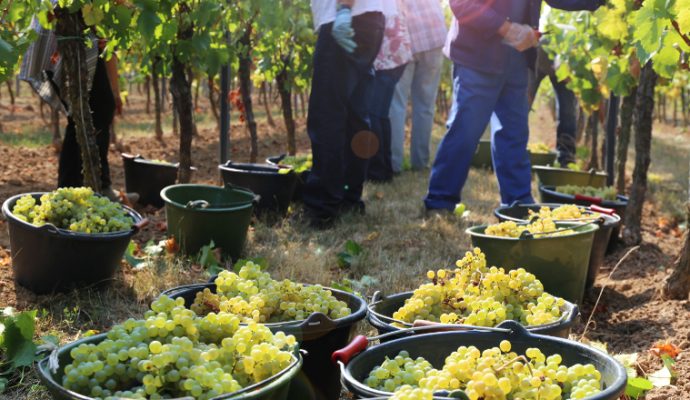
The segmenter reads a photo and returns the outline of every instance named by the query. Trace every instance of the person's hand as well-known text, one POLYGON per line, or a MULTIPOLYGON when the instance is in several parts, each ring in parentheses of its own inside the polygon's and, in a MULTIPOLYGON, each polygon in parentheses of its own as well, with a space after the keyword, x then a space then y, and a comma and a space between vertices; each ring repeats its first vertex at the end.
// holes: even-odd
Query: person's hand
POLYGON ((352 27, 352 16, 351 9, 347 7, 342 7, 337 11, 331 34, 335 40, 346 52, 351 53, 356 49, 357 45, 353 39, 354 35, 354 31, 352 27))
POLYGON ((530 26, 524 24, 510 23, 504 35, 503 42, 521 52, 538 45, 539 41, 539 36, 536 30, 530 26))

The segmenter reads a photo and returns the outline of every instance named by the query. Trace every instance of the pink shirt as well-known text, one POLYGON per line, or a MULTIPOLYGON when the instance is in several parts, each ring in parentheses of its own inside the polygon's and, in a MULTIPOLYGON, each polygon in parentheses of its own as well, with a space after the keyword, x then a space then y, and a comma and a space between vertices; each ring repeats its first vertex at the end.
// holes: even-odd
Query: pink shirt
POLYGON ((386 25, 381 48, 374 63, 375 70, 389 70, 406 64, 413 59, 412 44, 407 25, 407 15, 409 11, 404 0, 397 0, 398 10, 398 14, 394 16, 390 16, 386 18, 386 25))
POLYGON ((440 0, 403 0, 407 8, 408 12, 407 24, 412 44, 413 53, 415 54, 443 47, 448 33, 444 13, 440 0))

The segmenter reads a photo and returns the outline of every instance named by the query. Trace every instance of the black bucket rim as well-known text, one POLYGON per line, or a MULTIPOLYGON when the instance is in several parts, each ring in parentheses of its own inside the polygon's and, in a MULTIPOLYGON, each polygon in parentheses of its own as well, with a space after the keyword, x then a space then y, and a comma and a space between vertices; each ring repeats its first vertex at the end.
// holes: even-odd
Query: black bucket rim
POLYGON ((282 174, 279 173, 281 165, 265 163, 235 163, 231 161, 228 161, 224 164, 219 164, 217 168, 221 171, 226 171, 236 173, 252 175, 264 175, 273 177, 278 176, 284 176, 288 178, 295 173, 293 169, 289 169, 289 172, 282 174))
POLYGON ((532 170, 536 172, 541 171, 550 171, 567 172, 579 175, 583 175, 603 177, 607 177, 609 175, 604 171, 597 170, 591 171, 580 171, 572 170, 567 168, 563 168, 551 166, 537 165, 532 166, 532 170))
MULTIPOLYGON (((246 387, 236 392, 224 394, 212 398, 209 400, 223 400, 227 399, 240 398, 248 392, 255 389, 260 390, 271 386, 277 383, 281 383, 289 377, 291 381, 297 373, 301 370, 304 360, 298 345, 292 353, 293 360, 290 365, 275 375, 265 380, 246 387)), ((47 386, 50 393, 50 388, 60 391, 63 396, 68 396, 78 400, 93 400, 95 398, 78 393, 66 388, 60 383, 55 381, 48 365, 50 357, 50 354, 37 362, 38 375, 43 384, 47 386)), ((82 344, 90 344, 103 341, 107 339, 108 331, 95 335, 81 338, 61 346, 57 349, 58 356, 77 347, 82 344)), ((169 400, 184 400, 189 397, 183 397, 181 398, 174 398, 169 400)))
MULTIPOLYGON (((122 153, 121 156, 122 159, 145 165, 159 167, 163 168, 176 169, 176 171, 179 167, 179 162, 174 163, 165 161, 166 162, 155 162, 151 160, 146 158, 139 154, 134 154, 122 153)), ((192 167, 192 170, 196 170, 196 167, 192 167)))
POLYGON ((593 234, 600 228, 596 221, 592 221, 593 222, 579 224, 565 223, 556 223, 557 228, 564 229, 573 228, 574 233, 556 236, 536 237, 531 235, 524 237, 513 238, 511 237, 504 237, 485 234, 484 231, 490 224, 485 224, 473 226, 466 229, 464 232, 472 237, 477 237, 500 240, 517 242, 521 241, 530 240, 528 241, 542 240, 565 239, 581 235, 593 234), (481 229, 481 232, 477 231, 481 229))
POLYGON ((93 233, 88 233, 72 231, 68 229, 59 228, 50 223, 39 226, 33 224, 22 220, 15 216, 10 209, 10 205, 14 205, 19 198, 29 195, 38 200, 43 195, 52 192, 29 192, 27 193, 19 194, 12 196, 4 201, 2 207, 2 214, 7 218, 10 223, 19 225, 25 229, 30 229, 36 231, 42 231, 55 236, 84 240, 98 240, 130 237, 137 233, 140 228, 136 225, 144 219, 139 213, 130 207, 120 204, 123 209, 133 221, 132 227, 128 230, 124 231, 93 233))
MULTIPOLYGON (((572 202, 576 201, 575 195, 571 195, 556 191, 556 186, 546 185, 539 185, 539 191, 547 194, 565 199, 567 199, 572 202)), ((626 207, 629 201, 629 197, 617 193, 616 200, 608 200, 602 199, 600 205, 606 207, 626 207)))
POLYGON ((370 393, 374 396, 388 398, 393 394, 372 388, 354 378, 351 372, 351 368, 354 360, 365 356, 375 350, 379 352, 391 347, 397 347, 402 343, 421 341, 434 342, 438 338, 458 336, 457 342, 459 346, 472 341, 459 339, 486 336, 496 337, 496 347, 501 339, 531 341, 536 343, 540 341, 553 342, 558 345, 577 349, 581 353, 593 354, 608 361, 614 367, 616 377, 613 383, 595 395, 596 398, 615 395, 623 392, 627 383, 627 373, 623 365, 610 355, 596 348, 568 339, 531 333, 515 321, 505 321, 497 327, 514 329, 512 333, 490 332, 483 330, 438 332, 413 335, 399 338, 370 347, 352 357, 346 366, 343 362, 337 361, 341 371, 341 380, 345 388, 349 390, 352 386, 363 393, 370 393))
MULTIPOLYGON (((322 288, 357 302, 358 305, 356 310, 351 308, 351 313, 347 316, 340 318, 334 320, 322 313, 312 313, 307 318, 300 320, 266 323, 261 323, 270 328, 279 328, 283 327, 294 328, 302 326, 306 328, 320 327, 322 324, 317 324, 317 321, 313 321, 314 316, 320 315, 321 317, 315 319, 322 319, 326 321, 327 325, 331 325, 331 329, 336 329, 352 325, 366 318, 368 314, 368 304, 366 300, 358 295, 341 290, 321 285, 322 288)), ((185 290, 202 290, 207 288, 211 289, 216 287, 215 282, 208 282, 196 284, 184 285, 165 290, 159 294, 158 298, 164 295, 173 299, 176 293, 185 290)), ((308 286, 317 286, 313 285, 302 284, 308 286)), ((314 332, 320 332, 315 329, 314 332)))
MULTIPOLYGON (((526 208, 548 207, 554 209, 564 205, 565 204, 553 203, 518 203, 516 204, 500 206, 493 210, 494 216, 500 220, 510 221, 524 223, 529 221, 527 220, 514 217, 502 214, 502 211, 514 209, 523 207, 526 208)), ((621 217, 615 212, 612 214, 599 213, 601 217, 605 220, 603 227, 614 227, 619 225, 621 221, 621 217)), ((597 212, 591 210, 590 207, 575 204, 571 204, 579 208, 592 212, 597 212)), ((574 220, 554 220, 554 222, 561 223, 578 223, 574 220)))
POLYGON ((219 186, 204 184, 199 184, 187 183, 185 184, 176 184, 165 187, 161 190, 160 195, 166 205, 172 206, 182 210, 206 213, 226 213, 232 211, 238 211, 253 207, 256 196, 250 189, 227 185, 225 186, 219 186), (201 188, 217 190, 233 190, 251 196, 251 200, 247 200, 247 204, 241 204, 231 207, 199 208, 191 208, 186 206, 186 205, 172 200, 168 197, 167 192, 181 187, 194 188, 201 188))
MULTIPOLYGON (((374 300, 378 294, 383 297, 373 302, 368 304, 367 308, 368 312, 367 319, 374 327, 378 328, 377 324, 401 331, 405 328, 398 328, 378 317, 383 314, 375 310, 375 306, 379 305, 385 301, 397 301, 399 297, 403 303, 414 294, 414 290, 392 294, 387 296, 381 295, 378 291, 374 296, 374 300)), ((546 330, 554 328, 565 328, 572 327, 579 317, 579 307, 575 304, 563 299, 565 302, 563 315, 558 320, 548 324, 526 326, 522 325, 527 331, 538 330, 546 330)), ((486 327, 476 326, 478 331, 486 327)))

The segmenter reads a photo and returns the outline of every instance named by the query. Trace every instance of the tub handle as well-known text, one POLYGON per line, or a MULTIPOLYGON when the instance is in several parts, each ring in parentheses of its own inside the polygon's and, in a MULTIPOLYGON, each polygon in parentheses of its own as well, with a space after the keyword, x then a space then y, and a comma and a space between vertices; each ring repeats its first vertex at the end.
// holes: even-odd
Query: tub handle
POLYGON ((56 234, 60 233, 60 231, 58 227, 51 223, 46 223, 42 225, 41 224, 40 228, 52 234, 56 234))
POLYGON ((149 225, 150 221, 148 218, 143 218, 137 222, 133 225, 133 229, 135 233, 137 233, 144 229, 145 227, 149 225))
POLYGON ((302 329, 302 331, 309 330, 309 328, 317 326, 332 330, 336 328, 336 325, 333 320, 326 315, 320 312, 314 312, 307 318, 300 323, 297 327, 298 328, 302 329))
POLYGON ((355 356, 365 350, 368 346, 369 340, 366 336, 362 335, 358 335, 345 347, 332 353, 331 359, 334 364, 339 362, 345 365, 355 356))
POLYGON ((594 204, 590 206, 590 210, 598 213, 610 215, 614 215, 616 211, 615 209, 605 207, 595 204, 594 204))
POLYGON ((210 204, 208 201, 204 200, 192 200, 188 202, 187 202, 185 206, 185 208, 199 209, 199 208, 203 209, 208 208, 210 204))
POLYGON ((371 301, 372 305, 374 303, 378 303, 378 302, 383 300, 385 297, 381 292, 381 291, 376 290, 372 296, 371 301))
POLYGON ((598 197, 589 196, 578 194, 574 194, 575 200, 576 200, 589 202, 596 205, 600 205, 603 201, 603 199, 598 197))

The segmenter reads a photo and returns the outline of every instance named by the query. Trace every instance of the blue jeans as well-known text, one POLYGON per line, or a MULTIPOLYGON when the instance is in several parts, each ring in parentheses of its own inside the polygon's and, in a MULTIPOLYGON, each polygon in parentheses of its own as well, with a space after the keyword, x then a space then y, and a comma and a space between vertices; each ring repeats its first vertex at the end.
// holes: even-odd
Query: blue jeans
POLYGON ((509 53, 508 60, 510 67, 500 74, 485 73, 456 64, 453 73, 454 100, 450 113, 447 132, 441 142, 432 168, 428 193, 425 199, 425 204, 428 209, 452 209, 460 200, 460 193, 467 179, 472 158, 482 134, 490 120, 493 111, 504 128, 492 135, 492 155, 500 189, 501 203, 509 204, 516 200, 525 203, 532 203, 531 188, 531 167, 526 147, 529 135, 528 121, 527 74, 527 62, 524 55, 511 49, 506 49, 509 53))
POLYGON ((378 139, 379 143, 379 147, 377 153, 370 161, 367 178, 371 180, 382 181, 390 181, 393 177, 393 171, 391 159, 391 124, 389 116, 390 107, 397 83, 405 70, 405 65, 393 69, 377 71, 373 85, 370 115, 372 131, 378 139))
POLYGON ((412 108, 412 121, 410 151, 410 160, 412 169, 423 169, 428 166, 430 155, 430 140, 434 119, 437 96, 443 61, 442 49, 440 48, 415 54, 414 60, 407 65, 404 73, 397 85, 390 109, 390 116, 392 131, 391 143, 392 161, 393 171, 401 172, 404 155, 405 127, 408 100, 411 96, 412 108))
MULTIPOLYGON (((369 111, 374 73, 372 65, 381 45, 384 28, 384 16, 380 13, 365 13, 352 18, 357 48, 354 53, 348 54, 336 43, 331 34, 333 23, 321 26, 314 52, 312 88, 309 103, 307 130, 312 144, 313 166, 305 187, 303 198, 307 213, 314 219, 325 220, 335 218, 341 209, 360 204, 363 185, 369 160, 356 155, 353 150, 353 139, 357 133, 370 131, 369 111)), ((365 140, 363 144, 358 141, 357 146, 372 146, 376 144, 365 140)), ((362 154, 368 149, 363 149, 362 154)))

